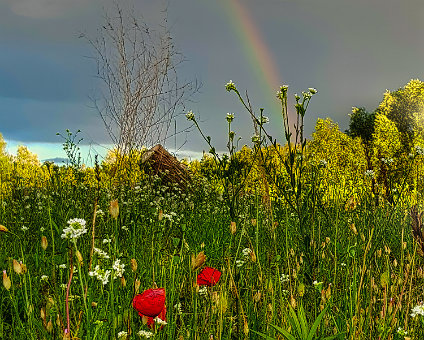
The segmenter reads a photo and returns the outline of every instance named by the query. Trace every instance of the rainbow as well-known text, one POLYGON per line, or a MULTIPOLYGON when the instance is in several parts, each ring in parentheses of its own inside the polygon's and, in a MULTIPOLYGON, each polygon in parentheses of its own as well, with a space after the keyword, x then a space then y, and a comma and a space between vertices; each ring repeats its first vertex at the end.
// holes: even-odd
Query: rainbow
MULTIPOLYGON (((273 56, 268 47, 265 43, 258 28, 255 24, 247 8, 242 4, 240 0, 224 0, 223 2, 226 6, 226 13, 228 13, 230 21, 233 25, 237 35, 241 42, 246 53, 245 54, 249 60, 249 63, 256 74, 257 78, 260 83, 260 86, 263 90, 261 95, 265 98, 267 106, 264 111, 265 115, 272 113, 281 113, 281 107, 276 97, 276 93, 282 84, 282 80, 280 76, 279 68, 273 56)), ((237 80, 234 80, 236 84, 237 86, 237 80)))

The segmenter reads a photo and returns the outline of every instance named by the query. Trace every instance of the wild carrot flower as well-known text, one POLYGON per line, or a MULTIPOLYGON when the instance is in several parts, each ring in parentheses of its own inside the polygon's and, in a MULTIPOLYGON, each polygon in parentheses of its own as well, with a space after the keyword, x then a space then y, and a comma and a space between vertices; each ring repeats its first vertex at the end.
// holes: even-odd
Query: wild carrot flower
POLYGON ((149 338, 155 335, 154 334, 154 333, 148 331, 140 330, 137 334, 141 337, 149 338))
POLYGON ((122 331, 117 334, 119 335, 117 335, 119 340, 122 340, 127 339, 128 335, 129 334, 125 331, 122 331))
POLYGON ((216 285, 219 280, 221 276, 221 272, 218 270, 214 268, 210 267, 206 267, 198 274, 197 279, 197 284, 200 286, 204 285, 207 286, 212 286, 216 285))
POLYGON ((99 258, 108 259, 110 258, 108 254, 104 251, 98 248, 94 247, 93 250, 94 250, 94 254, 96 254, 99 258))
POLYGON ((120 259, 117 259, 114 263, 112 267, 114 271, 114 279, 116 279, 118 277, 122 277, 123 274, 125 270, 125 265, 120 263, 120 259))
POLYGON ((62 232, 61 238, 66 239, 70 239, 75 241, 82 235, 86 233, 87 233, 86 225, 86 221, 84 219, 74 218, 75 219, 71 219, 67 222, 69 226, 68 227, 63 229, 63 234, 62 232))
POLYGON ((101 269, 99 265, 96 265, 96 266, 93 271, 88 272, 89 276, 95 277, 102 282, 103 285, 106 285, 109 281, 109 277, 111 273, 111 270, 105 270, 101 269))
POLYGON ((411 317, 415 318, 418 315, 420 315, 424 316, 424 305, 422 304, 421 304, 414 306, 412 309, 411 313, 411 317))

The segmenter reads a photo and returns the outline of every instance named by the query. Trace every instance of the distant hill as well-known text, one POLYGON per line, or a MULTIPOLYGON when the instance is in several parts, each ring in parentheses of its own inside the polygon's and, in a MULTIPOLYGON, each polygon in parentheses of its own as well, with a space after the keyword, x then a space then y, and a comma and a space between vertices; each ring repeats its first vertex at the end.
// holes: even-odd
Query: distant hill
POLYGON ((56 157, 56 158, 43 159, 41 162, 52 162, 58 165, 62 165, 67 164, 68 160, 67 158, 56 157))

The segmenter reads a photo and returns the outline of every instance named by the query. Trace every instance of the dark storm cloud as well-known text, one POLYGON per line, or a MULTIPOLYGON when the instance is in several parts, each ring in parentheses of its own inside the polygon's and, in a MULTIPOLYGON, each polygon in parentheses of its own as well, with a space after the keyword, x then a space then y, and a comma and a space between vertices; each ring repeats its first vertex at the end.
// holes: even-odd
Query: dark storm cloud
MULTIPOLYGON (((376 108, 386 89, 395 90, 404 85, 412 78, 424 78, 422 63, 424 56, 424 24, 421 18, 424 13, 423 1, 367 0, 242 0, 242 4, 246 7, 278 64, 281 83, 288 84, 290 94, 299 93, 309 87, 316 87, 320 93, 312 99, 307 115, 306 127, 308 134, 312 132, 317 118, 330 117, 339 123, 342 130, 347 129, 348 115, 352 106, 365 106, 369 111, 376 108)), ((113 0, 54 0, 5 0, 0 2, 0 130, 7 138, 28 141, 54 140, 56 132, 66 129, 80 129, 99 141, 109 141, 96 111, 89 108, 91 104, 87 97, 100 85, 96 82, 94 62, 84 57, 93 53, 85 40, 76 38, 81 31, 93 37, 103 22, 103 8, 109 9, 113 0)), ((180 78, 186 80, 196 78, 204 83, 202 89, 187 106, 200 115, 202 125, 218 144, 216 148, 225 149, 226 112, 236 112, 234 129, 243 135, 243 143, 249 143, 252 132, 248 116, 236 98, 225 91, 224 84, 232 78, 243 92, 248 89, 254 108, 265 107, 266 114, 270 117, 274 134, 281 136, 281 114, 268 104, 276 96, 273 92, 265 99, 262 89, 246 46, 235 31, 236 19, 225 13, 229 8, 226 1, 170 0, 168 9, 169 23, 176 47, 183 53, 187 60, 180 68, 180 78)), ((144 0, 137 1, 135 13, 150 23, 158 23, 165 1, 144 0)), ((195 131, 191 134, 179 136, 177 143, 187 141, 186 147, 199 151, 206 147, 195 131)), ((182 127, 186 124, 183 118, 177 125, 182 127)))

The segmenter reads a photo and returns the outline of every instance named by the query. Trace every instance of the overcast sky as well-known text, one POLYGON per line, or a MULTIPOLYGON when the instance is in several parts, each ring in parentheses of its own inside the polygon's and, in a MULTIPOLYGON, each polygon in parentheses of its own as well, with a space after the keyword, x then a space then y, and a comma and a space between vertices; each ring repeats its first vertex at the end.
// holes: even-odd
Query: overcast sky
MULTIPOLYGON (((226 112, 235 112, 234 131, 243 137, 242 142, 248 144, 253 133, 248 115, 234 95, 225 92, 225 85, 231 78, 243 93, 247 90, 254 109, 264 108, 265 115, 269 117, 272 133, 282 141, 282 123, 275 96, 277 89, 269 78, 277 79, 280 84, 288 84, 290 97, 312 86, 318 89, 318 94, 313 97, 306 118, 307 134, 312 134, 317 118, 329 117, 339 123, 341 130, 346 130, 352 106, 364 106, 370 111, 375 109, 386 89, 395 90, 403 86, 411 79, 424 79, 424 1, 414 0, 227 0, 206 1, 190 0, 137 0, 135 7, 136 15, 154 28, 160 19, 166 4, 170 29, 177 49, 184 54, 186 60, 179 70, 181 80, 198 80, 203 85, 192 102, 186 104, 201 119, 201 126, 220 150, 225 150, 226 112), (268 75, 262 71, 268 67, 268 75), (268 61, 276 63, 267 66, 268 61), (269 60, 259 59, 268 56, 269 60)), ((63 142, 55 133, 80 129, 85 143, 95 145, 110 143, 107 133, 89 98, 99 87, 95 65, 89 57, 94 52, 84 39, 79 39, 80 32, 95 37, 103 22, 104 12, 112 9, 110 0, 0 0, 0 131, 8 143, 10 152, 18 143, 27 145, 40 155, 41 159, 61 154, 56 144, 63 142)), ((196 131, 177 136, 176 145, 198 153, 208 149, 196 131)), ((177 122, 177 128, 187 126, 182 116, 177 122)), ((176 141, 172 139, 166 146, 173 149, 176 141)), ((119 4, 126 6, 135 3, 123 0, 119 4)), ((104 149, 98 146, 96 151, 102 153, 104 149)))

